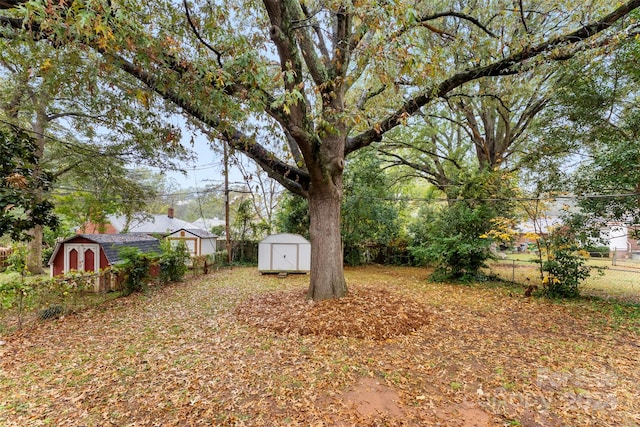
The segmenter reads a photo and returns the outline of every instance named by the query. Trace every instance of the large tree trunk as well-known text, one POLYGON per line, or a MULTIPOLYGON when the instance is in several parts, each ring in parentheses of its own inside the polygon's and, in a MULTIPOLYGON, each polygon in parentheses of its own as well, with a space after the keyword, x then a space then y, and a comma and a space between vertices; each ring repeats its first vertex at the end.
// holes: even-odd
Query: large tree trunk
POLYGON ((43 262, 42 257, 43 233, 43 227, 40 225, 36 225, 29 233, 32 237, 28 244, 28 249, 27 253, 26 266, 29 272, 33 274, 40 274, 44 271, 42 267, 43 262))
MULTIPOLYGON (((26 262, 26 266, 29 272, 33 274, 39 274, 43 273, 42 263, 43 226, 37 225, 28 232, 32 238, 28 243, 28 249, 26 262)), ((34 153, 38 160, 38 165, 34 168, 33 175, 37 183, 40 179, 42 172, 40 163, 44 155, 45 139, 45 124, 47 121, 46 115, 41 108, 38 112, 36 122, 32 124, 32 128, 37 139, 35 139, 37 146, 35 153, 34 153)), ((38 203, 42 202, 44 198, 42 187, 35 188, 34 200, 38 203)))
POLYGON ((343 257, 340 229, 340 214, 342 194, 342 181, 340 176, 336 183, 330 182, 312 183, 309 192, 310 234, 311 246, 311 278, 307 297, 316 301, 344 297, 347 293, 346 282, 344 278, 343 257))

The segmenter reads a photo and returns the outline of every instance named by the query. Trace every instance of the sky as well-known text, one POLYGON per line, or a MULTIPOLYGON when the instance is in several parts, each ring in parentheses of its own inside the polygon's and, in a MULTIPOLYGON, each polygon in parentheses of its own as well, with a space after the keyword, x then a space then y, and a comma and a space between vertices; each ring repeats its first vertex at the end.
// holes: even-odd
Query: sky
MULTIPOLYGON (((208 140, 203 136, 194 137, 192 147, 191 142, 191 134, 184 133, 181 143, 185 146, 192 149, 196 157, 193 161, 180 163, 181 168, 186 171, 186 175, 180 172, 165 172, 168 181, 172 183, 179 189, 196 188, 200 189, 209 186, 214 185, 223 184, 224 180, 223 155, 220 150, 214 151, 211 147, 208 140)), ((241 173, 235 168, 231 166, 229 170, 230 175, 229 179, 231 183, 243 182, 241 173)), ((159 172, 160 168, 148 168, 155 172, 159 172)))

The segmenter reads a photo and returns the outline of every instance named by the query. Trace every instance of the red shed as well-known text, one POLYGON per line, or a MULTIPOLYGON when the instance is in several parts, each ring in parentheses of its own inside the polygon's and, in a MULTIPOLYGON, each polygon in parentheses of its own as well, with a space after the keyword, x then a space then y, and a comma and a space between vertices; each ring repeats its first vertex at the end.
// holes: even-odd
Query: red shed
MULTIPOLYGON (((160 243, 156 238, 142 234, 80 234, 57 243, 49 262, 51 277, 63 275, 72 270, 88 272, 97 272, 107 269, 121 261, 119 251, 125 247, 137 247, 142 253, 161 252, 160 243)), ((97 282, 95 287, 96 291, 105 289, 105 284, 97 282)))

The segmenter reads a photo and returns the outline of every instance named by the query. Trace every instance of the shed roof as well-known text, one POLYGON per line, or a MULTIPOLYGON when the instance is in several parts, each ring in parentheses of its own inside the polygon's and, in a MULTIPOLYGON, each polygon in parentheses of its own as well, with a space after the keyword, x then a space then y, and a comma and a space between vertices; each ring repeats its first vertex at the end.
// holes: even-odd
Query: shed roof
POLYGON ((49 261, 49 265, 53 262, 60 247, 79 238, 83 238, 99 244, 108 260, 111 265, 115 264, 121 261, 119 253, 122 248, 127 247, 134 247, 139 249, 142 253, 161 252, 161 249, 159 240, 151 236, 143 234, 80 234, 64 240, 58 243, 49 261))
POLYGON ((217 238, 217 236, 205 230, 197 228, 181 228, 169 234, 166 236, 170 236, 180 232, 180 231, 184 231, 197 237, 205 239, 212 238, 217 238))
POLYGON ((293 244, 291 243, 304 244, 310 244, 310 242, 303 237, 297 234, 285 233, 278 233, 280 234, 275 234, 268 236, 259 243, 288 243, 293 244))

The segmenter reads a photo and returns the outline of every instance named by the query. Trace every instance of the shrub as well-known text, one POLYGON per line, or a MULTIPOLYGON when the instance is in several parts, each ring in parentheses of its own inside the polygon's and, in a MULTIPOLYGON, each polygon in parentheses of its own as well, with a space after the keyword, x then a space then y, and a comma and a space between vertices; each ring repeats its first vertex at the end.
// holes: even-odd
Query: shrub
POLYGON ((224 266, 229 264, 228 259, 228 251, 225 249, 226 250, 216 251, 214 255, 214 264, 217 266, 224 266))
POLYGON ((540 265, 540 272, 544 295, 554 298, 574 298, 580 295, 580 284, 591 275, 592 267, 586 265, 586 259, 580 250, 571 232, 567 229, 561 229, 551 233, 547 238, 539 239, 539 259, 535 261, 540 265))
POLYGON ((123 285, 123 295, 127 296, 134 292, 139 292, 145 289, 150 276, 150 267, 157 258, 157 254, 146 254, 141 252, 138 248, 130 247, 125 247, 119 252, 120 258, 124 261, 117 265, 115 269, 124 276, 123 285))
POLYGON ((175 282, 182 280, 187 271, 187 262, 189 261, 190 257, 189 251, 184 242, 180 242, 176 245, 172 245, 170 241, 167 240, 162 242, 162 253, 159 258, 160 272, 160 279, 162 283, 175 282))
POLYGON ((27 246, 23 244, 15 245, 12 252, 7 258, 5 262, 6 267, 6 271, 20 273, 21 275, 25 275, 29 274, 27 268, 27 246))
POLYGON ((607 246, 588 246, 584 248, 589 254, 592 257, 608 258, 610 253, 610 248, 607 246))
POLYGON ((420 264, 429 264, 435 267, 432 279, 440 281, 449 279, 458 280, 467 280, 477 278, 480 274, 480 268, 484 266, 486 261, 493 257, 490 250, 491 240, 481 237, 489 231, 491 225, 490 220, 493 216, 493 210, 486 204, 471 205, 461 200, 439 213, 431 210, 423 214, 419 221, 420 232, 416 234, 417 238, 410 249, 411 253, 420 264))

